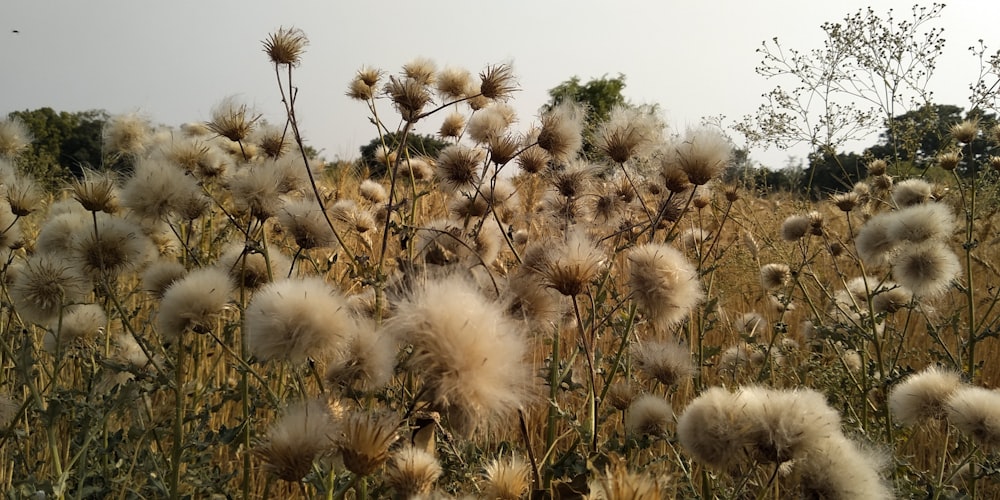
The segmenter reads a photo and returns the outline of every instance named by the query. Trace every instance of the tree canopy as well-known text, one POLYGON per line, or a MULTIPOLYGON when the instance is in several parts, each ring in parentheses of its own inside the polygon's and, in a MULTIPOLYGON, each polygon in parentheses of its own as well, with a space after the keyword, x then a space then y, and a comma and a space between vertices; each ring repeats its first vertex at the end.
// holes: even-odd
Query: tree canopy
POLYGON ((108 113, 100 109, 80 112, 57 112, 48 106, 34 110, 15 111, 8 114, 8 118, 18 118, 28 127, 34 138, 32 145, 19 159, 19 164, 24 171, 32 175, 44 184, 53 185, 58 182, 80 174, 84 166, 100 166, 102 162, 102 130, 108 118, 108 113))

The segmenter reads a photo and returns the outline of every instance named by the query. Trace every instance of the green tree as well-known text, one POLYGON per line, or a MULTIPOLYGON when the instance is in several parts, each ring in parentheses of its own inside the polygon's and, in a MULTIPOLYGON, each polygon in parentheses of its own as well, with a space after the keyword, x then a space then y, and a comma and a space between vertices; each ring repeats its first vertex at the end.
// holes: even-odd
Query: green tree
POLYGON ((561 83, 548 91, 550 99, 542 108, 542 112, 547 112, 564 101, 571 100, 586 105, 588 112, 584 133, 583 154, 590 157, 596 152, 592 142, 597 125, 606 120, 615 106, 620 105, 630 105, 622 93, 626 85, 624 75, 620 74, 613 78, 604 76, 582 83, 579 77, 575 76, 561 83))
POLYGON ((108 116, 105 111, 97 110, 71 113, 67 112, 57 112, 48 106, 34 110, 15 111, 8 114, 8 118, 18 118, 24 122, 31 132, 34 138, 32 145, 18 160, 19 167, 36 178, 44 185, 52 187, 82 172, 84 166, 102 166, 102 131, 108 116))
MULTIPOLYGON (((406 138, 406 145, 410 154, 423 156, 436 157, 440 151, 452 143, 438 139, 432 135, 410 134, 406 138)), ((377 137, 360 148, 361 157, 360 161, 362 166, 367 167, 371 176, 380 176, 385 174, 387 168, 377 159, 379 151, 383 148, 383 140, 377 137)), ((400 136, 397 131, 383 135, 384 142, 389 151, 394 151, 399 147, 400 136)))

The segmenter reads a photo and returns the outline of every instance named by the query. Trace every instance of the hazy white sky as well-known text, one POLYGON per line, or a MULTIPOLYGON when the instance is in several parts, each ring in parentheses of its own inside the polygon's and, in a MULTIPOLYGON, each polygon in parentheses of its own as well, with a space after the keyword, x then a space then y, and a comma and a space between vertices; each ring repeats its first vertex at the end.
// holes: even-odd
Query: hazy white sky
MULTIPOLYGON (((208 119, 212 107, 225 96, 238 95, 273 122, 284 120, 272 68, 261 48, 261 40, 281 25, 302 28, 311 40, 302 65, 296 71, 299 114, 307 140, 330 158, 351 158, 375 135, 364 106, 344 96, 347 84, 359 66, 372 65, 395 73, 402 64, 418 56, 430 57, 441 66, 460 66, 477 73, 488 64, 512 62, 522 90, 514 98, 522 124, 530 123, 547 97, 546 90, 575 75, 583 78, 626 75, 626 95, 633 103, 659 103, 673 129, 682 130, 704 116, 725 115, 729 123, 755 110, 773 84, 754 74, 760 42, 778 36, 786 46, 809 50, 822 44, 821 22, 838 20, 870 4, 880 14, 891 8, 907 16, 914 1, 877 0, 647 1, 545 0, 482 2, 452 0, 353 2, 327 0, 289 1, 177 0, 166 2, 94 0, 2 0, 0 14, 0 113, 47 106, 66 111, 105 109, 113 113, 140 111, 156 122, 171 125, 208 119)), ((1000 2, 984 0, 949 3, 936 25, 945 27, 946 52, 931 83, 939 102, 967 106, 968 84, 978 76, 978 63, 966 49, 981 37, 992 47, 1000 46, 994 25, 1000 17, 1000 2)), ((754 151, 754 158, 779 167, 788 153, 754 151)), ((436 130, 428 124, 416 131, 430 134, 436 130)))

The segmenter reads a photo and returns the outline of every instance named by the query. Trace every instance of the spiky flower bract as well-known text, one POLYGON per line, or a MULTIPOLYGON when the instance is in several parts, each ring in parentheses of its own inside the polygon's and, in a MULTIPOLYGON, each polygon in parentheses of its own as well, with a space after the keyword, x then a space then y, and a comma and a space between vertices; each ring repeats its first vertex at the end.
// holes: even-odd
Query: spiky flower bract
POLYGON ((675 146, 677 162, 691 183, 699 186, 704 185, 721 174, 729 164, 731 158, 732 146, 728 139, 718 131, 706 128, 689 130, 682 141, 675 146))
POLYGON ((889 408, 895 420, 906 425, 915 425, 933 419, 939 419, 945 416, 947 399, 961 386, 961 375, 957 372, 943 369, 935 366, 931 366, 920 372, 911 375, 893 388, 889 395, 889 408))
POLYGON ((395 415, 375 413, 364 411, 355 411, 347 415, 343 422, 340 435, 336 442, 346 468, 355 474, 362 476, 370 475, 380 468, 389 458, 389 448, 398 438, 399 419, 395 415))
POLYGON ((478 183, 480 177, 479 168, 484 158, 482 150, 455 144, 444 148, 439 154, 435 168, 435 175, 448 189, 455 190, 470 187, 478 183))
POLYGON ((263 462, 263 470, 284 481, 298 482, 312 470, 314 460, 334 450, 334 438, 340 433, 342 412, 323 401, 318 399, 295 404, 287 410, 277 423, 272 426, 263 440, 259 441, 252 450, 253 455, 263 462))
POLYGON ((409 122, 414 122, 420 119, 423 108, 433 100, 425 84, 411 77, 396 78, 391 76, 390 81, 385 87, 385 92, 390 98, 403 119, 409 122))
POLYGON ((651 153, 659 144, 662 139, 662 124, 651 109, 632 106, 616 105, 611 111, 608 120, 599 125, 596 134, 596 146, 613 161, 617 163, 623 163, 635 157, 644 157, 651 153))
POLYGON ((211 132, 235 142, 241 142, 248 138, 260 116, 255 114, 253 110, 243 103, 239 102, 235 96, 230 96, 220 101, 212 110, 211 121, 205 123, 211 132))
POLYGON ((945 408, 948 420, 954 426, 988 450, 995 450, 1000 449, 1000 392, 980 387, 970 386, 964 386, 956 389, 945 402, 945 408))
POLYGON ((509 64, 498 64, 489 66, 480 73, 480 92, 484 98, 494 100, 507 100, 517 87, 512 68, 509 64))
POLYGON ((77 264, 85 275, 96 279, 103 275, 112 278, 125 272, 139 269, 156 257, 157 249, 139 226, 127 220, 101 213, 96 216, 96 222, 82 227, 74 235, 71 245, 70 259, 77 264))
POLYGON ((267 39, 263 41, 264 50, 273 64, 278 65, 298 66, 301 61, 301 57, 308 42, 307 37, 301 29, 280 27, 276 32, 270 34, 267 39))
POLYGON ((501 500, 516 500, 521 499, 531 486, 530 465, 526 461, 515 455, 508 455, 493 459, 485 468, 485 485, 484 489, 489 498, 501 500))
POLYGON ((661 500, 667 496, 664 486, 660 482, 646 474, 641 474, 629 471, 623 463, 617 463, 607 468, 604 473, 591 479, 589 483, 590 494, 586 498, 590 500, 661 500))
POLYGON ((646 244, 635 247, 628 252, 628 286, 635 301, 657 327, 663 329, 669 328, 681 322, 688 314, 690 310, 703 300, 704 294, 695 268, 681 252, 667 245, 657 244, 646 244))
POLYGON ((308 358, 321 358, 331 354, 341 347, 357 327, 357 323, 345 298, 331 286, 317 276, 298 279, 282 279, 267 285, 255 293, 246 311, 246 340, 252 354, 261 360, 284 359, 296 363, 304 362, 308 358))
POLYGON ((232 285, 226 272, 213 268, 203 268, 192 271, 169 286, 164 293, 157 316, 157 330, 168 341, 175 341, 188 331, 199 333, 215 330, 217 318, 228 302, 232 291, 232 285))
POLYGON ((397 498, 406 499, 427 495, 443 472, 441 465, 435 457, 426 451, 410 446, 405 446, 392 454, 389 460, 385 475, 386 484, 395 490, 397 498))
POLYGON ((532 371, 525 359, 527 348, 520 325, 505 314, 503 304, 486 299, 473 284, 457 275, 429 281, 416 289, 412 296, 398 303, 395 315, 385 323, 386 332, 414 346, 406 365, 424 385, 425 396, 437 408, 447 415, 450 426, 467 435, 480 426, 487 427, 498 424, 526 403, 532 371))
POLYGON ((793 242, 800 240, 808 234, 811 226, 811 222, 808 216, 804 215, 794 215, 785 219, 780 228, 781 236, 784 241, 793 242))
POLYGON ((550 246, 549 250, 537 264, 535 271, 542 277, 545 284, 566 296, 573 296, 581 294, 595 277, 605 262, 604 252, 579 228, 571 230, 567 235, 566 239, 555 246, 550 246))
POLYGON ((41 254, 28 259, 22 268, 18 269, 10 289, 10 296, 22 320, 44 324, 57 317, 65 306, 81 300, 90 290, 90 282, 77 272, 73 266, 66 265, 62 259, 55 255, 41 254))
POLYGON ((583 106, 567 99, 553 108, 541 117, 541 127, 537 139, 538 146, 545 151, 557 162, 565 163, 574 158, 583 144, 582 134, 584 129, 586 112, 583 106))
POLYGON ((765 291, 770 291, 782 288, 786 285, 791 277, 791 271, 788 265, 779 263, 771 263, 765 265, 760 268, 760 279, 762 287, 765 291))

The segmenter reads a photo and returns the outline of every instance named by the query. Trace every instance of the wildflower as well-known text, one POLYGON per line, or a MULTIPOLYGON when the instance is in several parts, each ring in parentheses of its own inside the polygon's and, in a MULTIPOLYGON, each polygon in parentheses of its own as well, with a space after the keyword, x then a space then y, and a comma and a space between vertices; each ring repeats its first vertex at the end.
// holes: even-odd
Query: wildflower
MULTIPOLYGON (((93 224, 90 215, 78 210, 57 214, 50 209, 48 218, 41 227, 35 241, 35 248, 39 253, 58 254, 66 254, 72 252, 74 236, 79 232, 86 229, 93 224)), ((4 211, 0 207, 0 220, 4 211)))
POLYGON ((881 267, 890 263, 898 250, 897 240, 891 237, 889 233, 894 215, 890 212, 877 214, 864 224, 855 237, 855 245, 859 256, 867 268, 881 267))
POLYGON ((341 224, 346 225, 348 230, 363 234, 375 228, 375 221, 371 213, 357 205, 353 200, 347 199, 340 199, 328 208, 329 215, 332 220, 341 224))
POLYGON ((506 100, 517 88, 512 69, 509 64, 500 64, 489 66, 480 73, 480 92, 482 96, 492 100, 506 100))
POLYGON ((75 304, 65 308, 62 318, 52 320, 50 327, 53 331, 48 332, 44 339, 45 350, 52 353, 77 341, 92 339, 103 329, 107 323, 108 319, 102 307, 97 304, 75 304))
POLYGON ((19 217, 26 216, 40 208, 40 206, 43 194, 35 181, 27 177, 19 177, 8 183, 5 183, 6 198, 13 214, 19 217))
POLYGON ((633 157, 643 157, 652 152, 662 138, 662 125, 652 110, 644 108, 616 105, 611 111, 608 120, 598 126, 596 134, 596 147, 617 163, 624 163, 633 157))
POLYGON ((884 281, 878 288, 873 291, 872 300, 872 304, 873 308, 876 313, 893 313, 907 306, 912 300, 913 294, 908 288, 889 281, 884 281))
POLYGON ((337 243, 337 238, 323 213, 316 202, 311 200, 289 202, 278 212, 278 220, 299 247, 305 249, 334 247, 337 243))
POLYGON ((249 290, 255 290, 277 278, 287 277, 292 265, 291 260, 275 247, 268 246, 266 259, 262 252, 258 250, 252 250, 241 245, 234 244, 224 249, 217 263, 218 267, 226 272, 238 287, 243 287, 249 290))
POLYGON ((487 144, 490 155, 490 160, 498 165, 504 165, 513 159, 521 148, 521 140, 517 136, 510 134, 503 134, 491 137, 487 144))
POLYGON ((635 344, 630 348, 635 369, 652 379, 656 380, 667 387, 672 386, 692 377, 696 372, 689 349, 685 346, 673 341, 648 341, 635 344))
POLYGON ((606 469, 604 473, 591 480, 588 486, 591 493, 590 498, 596 500, 617 500, 621 499, 640 500, 658 500, 666 498, 667 494, 660 482, 646 474, 631 473, 622 463, 618 463, 606 469))
POLYGON ((402 69, 404 75, 422 85, 434 85, 437 71, 436 65, 431 59, 424 57, 418 57, 403 65, 402 69))
POLYGON ((688 405, 678 419, 676 431, 680 443, 694 458, 708 465, 721 469, 726 469, 740 460, 739 453, 744 447, 746 439, 743 433, 744 422, 740 421, 734 409, 734 397, 726 389, 719 387, 712 387, 703 392, 688 405))
POLYGON ((661 165, 660 175, 663 181, 664 186, 670 193, 682 193, 688 190, 692 184, 687 175, 676 162, 668 159, 675 158, 676 154, 672 156, 668 151, 661 165))
POLYGON ((293 482, 301 481, 312 469, 314 460, 334 450, 333 439, 339 432, 342 411, 332 407, 322 400, 310 400, 290 407, 275 425, 270 428, 266 438, 256 444, 252 451, 253 455, 261 460, 265 471, 284 481, 293 482))
POLYGON ((971 386, 965 386, 955 389, 945 403, 945 408, 949 422, 977 442, 986 449, 993 450, 1000 448, 1000 393, 994 390, 971 386))
POLYGON ((96 227, 93 223, 88 227, 81 227, 74 235, 71 244, 71 258, 80 268, 85 275, 94 278, 101 276, 114 277, 122 273, 141 268, 155 257, 157 251, 150 238, 143 233, 142 228, 127 220, 110 216, 102 213, 96 218, 96 227))
POLYGON ((150 141, 151 131, 148 121, 137 113, 113 116, 105 125, 103 132, 103 139, 104 149, 113 154, 135 156, 143 154, 146 150, 150 141))
POLYGON ((109 172, 98 172, 84 168, 82 179, 74 179, 70 185, 74 197, 87 211, 113 213, 117 211, 117 185, 113 174, 109 172))
POLYGON ((791 271, 788 265, 777 263, 771 263, 765 265, 760 268, 760 279, 762 287, 765 291, 771 291, 779 289, 785 286, 791 277, 791 271))
POLYGON ((502 135, 516 120, 516 113, 513 107, 504 103, 495 103, 479 111, 469 120, 468 127, 468 132, 471 139, 480 143, 486 143, 492 138, 502 135))
POLYGON ((911 178, 900 182, 895 185, 892 193, 892 198, 897 207, 903 208, 925 203, 931 199, 932 185, 920 178, 911 178))
POLYGON ((385 323, 385 333, 414 346, 407 366, 424 385, 425 396, 432 402, 434 407, 447 415, 450 425, 460 433, 469 434, 480 426, 487 427, 500 422, 526 402, 532 370, 525 360, 527 349, 519 323, 505 315, 503 304, 485 299, 473 284, 456 276, 428 281, 396 306, 396 315, 385 323))
POLYGON ((564 163, 575 157, 582 144, 582 135, 586 113, 582 105, 572 101, 567 100, 554 107, 541 117, 541 129, 537 138, 538 146, 544 150, 556 161, 564 163))
POLYGON ((411 498, 420 497, 429 493, 437 479, 441 476, 443 471, 439 462, 431 453, 411 446, 406 446, 395 451, 391 456, 384 476, 386 485, 394 489, 398 498, 411 498))
POLYGON ((441 137, 448 138, 457 138, 461 136, 466 124, 464 115, 456 112, 452 112, 445 117, 441 125, 438 133, 441 137))
POLYGON ((141 277, 142 290, 146 291, 158 298, 162 298, 164 293, 170 285, 182 278, 187 272, 183 264, 174 261, 162 260, 158 260, 146 268, 141 277))
POLYGON ((43 253, 29 258, 16 274, 13 283, 10 287, 10 295, 19 316, 26 321, 44 324, 57 317, 65 306, 82 300, 90 290, 90 283, 73 268, 64 264, 61 258, 43 253))
POLYGON ((951 136, 958 142, 967 144, 972 142, 977 137, 979 130, 979 119, 968 119, 952 125, 949 130, 951 136))
POLYGON ((679 323, 687 316, 690 309, 694 307, 703 300, 704 295, 695 269, 680 252, 670 246, 658 244, 646 244, 633 248, 627 255, 629 263, 627 283, 633 297, 639 306, 660 329, 671 327, 679 323))
POLYGON ((276 65, 298 66, 301 61, 301 57, 305 47, 308 43, 308 39, 302 30, 297 28, 288 28, 280 27, 278 31, 269 35, 267 39, 263 41, 264 51, 268 56, 272 63, 276 65))
POLYGON ((279 198, 280 172, 275 168, 270 168, 261 164, 256 164, 238 171, 231 179, 229 185, 236 211, 249 214, 261 221, 265 220, 277 214, 284 202, 279 198))
POLYGON ((212 111, 211 120, 205 124, 211 132, 235 142, 242 142, 250 135, 255 123, 261 116, 254 114, 253 110, 248 108, 246 104, 240 103, 235 97, 231 96, 220 101, 212 111))
POLYGON ((598 168, 596 165, 583 161, 573 161, 565 168, 553 173, 551 179, 553 186, 560 196, 568 198, 575 198, 584 194, 593 182, 598 168))
POLYGON ((343 346, 358 325, 345 298, 319 277, 310 277, 299 279, 281 279, 265 286, 255 293, 246 309, 245 336, 251 353, 261 360, 283 359, 296 363, 304 362, 308 358, 317 358, 334 352, 343 346))
MULTIPOLYGON (((527 173, 536 173, 542 171, 548 166, 549 156, 546 150, 536 144, 524 149, 516 158, 517 163, 521 170, 527 173)), ((537 143, 537 138, 532 138, 532 134, 529 133, 525 142, 527 144, 537 143)))
POLYGON ((835 205, 843 212, 851 212, 856 206, 857 208, 860 197, 855 191, 849 191, 845 193, 838 193, 830 196, 830 200, 835 205))
POLYGON ((892 267, 893 277, 900 283, 912 291, 914 295, 921 297, 929 297, 942 294, 949 288, 951 281, 961 273, 961 266, 956 255, 950 250, 938 242, 929 242, 908 247, 898 255, 892 267))
POLYGON ((756 312, 748 312, 743 314, 734 322, 736 330, 743 335, 747 337, 753 337, 759 333, 764 333, 768 327, 768 322, 762 315, 756 312))
POLYGON ((403 120, 410 122, 415 122, 421 117, 421 113, 424 107, 433 100, 426 86, 417 80, 409 77, 403 78, 390 77, 390 81, 385 87, 385 93, 390 97, 403 120))
POLYGON ((549 252, 534 270, 542 277, 545 284, 566 296, 574 296, 583 292, 604 264, 605 259, 603 251, 580 229, 572 229, 563 241, 553 246, 549 243, 549 252))
POLYGON ((804 215, 794 215, 785 219, 781 226, 780 230, 781 236, 784 241, 792 242, 797 241, 809 234, 811 227, 811 221, 809 217, 804 215))
POLYGON ((856 350, 850 349, 846 349, 841 355, 842 362, 847 370, 855 374, 859 373, 863 366, 863 361, 861 355, 856 350))
POLYGON ((347 95, 353 99, 367 101, 373 99, 376 93, 378 83, 382 75, 382 71, 375 68, 366 67, 362 67, 349 84, 349 88, 347 95))
POLYGON ((214 330, 216 318, 223 310, 229 301, 232 290, 232 286, 227 274, 215 268, 202 268, 190 272, 169 286, 164 293, 156 319, 158 332, 169 342, 178 340, 187 331, 202 333, 214 330))
POLYGON ((636 392, 629 382, 614 382, 608 389, 606 401, 609 405, 619 411, 624 411, 630 406, 637 396, 636 392))
POLYGON ((358 328, 350 332, 345 346, 327 366, 326 380, 335 385, 342 385, 365 392, 379 389, 388 384, 393 375, 397 351, 394 339, 380 332, 374 331, 374 325, 366 325, 366 328, 358 328))
POLYGON ((643 395, 633 400, 626 411, 625 427, 630 433, 657 436, 662 436, 666 434, 668 426, 673 420, 673 412, 668 401, 658 396, 652 395, 643 395))
POLYGON ((20 118, 15 117, 4 120, 0 120, 0 157, 13 158, 17 157, 29 147, 33 141, 33 137, 30 131, 26 125, 20 118))
POLYGON ((912 374, 900 383, 893 387, 889 395, 889 408, 895 420, 903 424, 911 426, 932 419, 944 418, 948 399, 962 385, 960 373, 931 366, 918 373, 912 374))
POLYGON ((442 97, 448 100, 457 100, 466 97, 466 93, 472 83, 472 77, 470 72, 466 69, 454 68, 449 67, 442 70, 436 75, 436 90, 442 97))
POLYGON ((891 213, 889 220, 888 237, 893 240, 920 243, 928 241, 935 241, 944 242, 949 240, 953 232, 955 224, 954 216, 949 208, 943 204, 934 203, 915 205, 891 213))
POLYGON ((828 405, 824 395, 811 389, 777 390, 751 386, 743 388, 735 395, 733 406, 739 413, 738 418, 743 421, 750 455, 758 461, 766 463, 781 463, 803 457, 818 443, 835 436, 841 435, 839 414, 828 405))
POLYGON ((939 167, 947 171, 952 171, 956 169, 962 158, 961 152, 952 150, 954 151, 946 151, 938 154, 936 159, 939 167))
POLYGON ((388 194, 385 188, 377 182, 370 179, 363 180, 359 186, 359 194, 371 203, 376 204, 385 203, 388 199, 388 194))
MULTIPOLYGON (((282 156, 287 151, 291 141, 287 138, 285 129, 271 124, 262 124, 256 131, 254 135, 254 141, 268 158, 276 159, 282 156)), ((200 159, 195 165, 196 167, 202 165, 209 158, 200 159)))
POLYGON ((490 498, 508 500, 516 500, 522 498, 531 486, 530 465, 518 456, 510 455, 493 459, 485 468, 485 474, 486 484, 483 492, 490 498))
POLYGON ((885 175, 888 165, 886 161, 882 159, 876 159, 868 163, 867 170, 868 175, 873 177, 876 176, 885 175))
POLYGON ((397 430, 399 426, 398 418, 394 415, 388 414, 371 413, 366 411, 355 411, 346 416, 343 422, 341 432, 337 442, 337 447, 342 456, 345 467, 352 472, 360 476, 370 475, 380 468, 389 459, 389 448, 398 438, 397 430))
POLYGON ((141 217, 162 220, 171 215, 182 213, 185 206, 190 203, 207 202, 197 180, 180 169, 163 161, 145 159, 139 161, 132 176, 124 185, 120 195, 122 205, 141 217))
POLYGON ((692 184, 700 186, 705 184, 722 173, 729 164, 732 146, 726 137, 719 132, 705 128, 689 131, 682 142, 676 146, 676 160, 692 184))
POLYGON ((482 150, 471 148, 458 144, 448 146, 439 153, 438 159, 435 169, 435 175, 450 190, 456 190, 475 185, 479 180, 479 167, 483 159, 482 150))
POLYGON ((792 470, 799 475, 803 498, 855 499, 888 500, 896 498, 878 472, 884 467, 884 460, 870 450, 866 450, 842 435, 838 434, 819 441, 816 445, 805 457, 792 463, 792 470))

